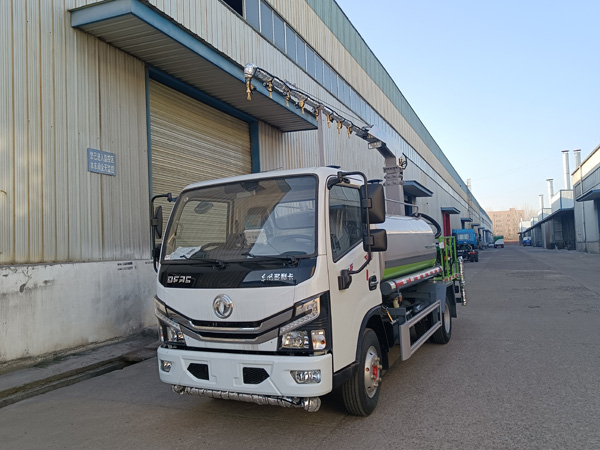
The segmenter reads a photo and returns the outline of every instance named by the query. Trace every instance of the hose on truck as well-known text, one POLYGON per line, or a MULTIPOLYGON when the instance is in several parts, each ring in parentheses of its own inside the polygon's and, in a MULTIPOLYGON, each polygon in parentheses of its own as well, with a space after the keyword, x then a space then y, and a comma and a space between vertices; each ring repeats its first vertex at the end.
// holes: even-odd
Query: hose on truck
POLYGON ((436 228, 435 238, 438 239, 442 234, 442 230, 439 224, 436 220, 429 216, 423 213, 417 213, 412 215, 415 217, 421 217, 423 218, 432 225, 436 228))

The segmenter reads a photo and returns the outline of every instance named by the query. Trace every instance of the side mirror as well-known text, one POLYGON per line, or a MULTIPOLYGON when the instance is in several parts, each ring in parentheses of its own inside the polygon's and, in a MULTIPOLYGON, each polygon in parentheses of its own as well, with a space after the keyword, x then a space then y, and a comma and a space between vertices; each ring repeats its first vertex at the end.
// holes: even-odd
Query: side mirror
POLYGON ((387 234, 386 230, 382 229, 375 229, 370 231, 369 235, 365 236, 363 240, 363 248, 365 251, 378 252, 387 251, 387 234))
POLYGON ((345 269, 346 270, 342 270, 340 276, 338 276, 338 289, 341 290, 345 290, 349 288, 352 282, 352 277, 349 270, 345 269))
POLYGON ((369 184, 361 186, 361 198, 366 199, 366 201, 363 205, 363 220, 366 224, 368 213, 369 224, 379 224, 385 222, 385 198, 383 185, 377 184, 369 184))
POLYGON ((159 206, 156 210, 152 221, 152 225, 154 229, 157 238, 159 239, 162 237, 163 225, 163 221, 162 206, 159 206))

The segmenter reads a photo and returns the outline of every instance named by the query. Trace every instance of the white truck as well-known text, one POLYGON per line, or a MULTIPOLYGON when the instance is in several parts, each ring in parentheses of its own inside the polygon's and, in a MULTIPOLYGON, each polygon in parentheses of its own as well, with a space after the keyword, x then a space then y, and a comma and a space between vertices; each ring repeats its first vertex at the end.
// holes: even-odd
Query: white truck
POLYGON ((504 248, 504 237, 501 235, 495 235, 494 237, 493 235, 494 244, 494 248, 504 248))
MULTIPOLYGON (((437 238, 430 224, 421 217, 387 216, 383 185, 369 182, 362 173, 322 167, 261 173, 202 182, 188 186, 178 196, 155 259, 157 271, 155 307, 162 343, 158 350, 159 375, 175 392, 288 407, 301 407, 310 412, 320 409, 320 397, 339 387, 349 414, 368 416, 377 405, 383 371, 398 359, 406 360, 427 340, 442 344, 449 342, 458 302, 465 302, 461 260, 457 259, 453 237, 437 238)), ((153 226, 157 236, 162 236, 162 211, 153 207, 153 226)))

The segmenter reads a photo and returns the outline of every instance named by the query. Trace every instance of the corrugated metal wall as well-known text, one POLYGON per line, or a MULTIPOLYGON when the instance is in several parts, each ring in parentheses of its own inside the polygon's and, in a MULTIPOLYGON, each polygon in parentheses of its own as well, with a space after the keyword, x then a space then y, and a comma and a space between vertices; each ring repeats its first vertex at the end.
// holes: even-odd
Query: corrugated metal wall
POLYGON ((0 144, 0 263, 24 263, 108 260, 148 257, 148 179, 144 71, 144 64, 84 33, 71 28, 68 10, 86 3, 66 0, 0 1, 0 40, 3 44, 0 69, 0 106, 2 114, 0 144), (87 172, 87 147, 115 153, 117 161, 117 177, 87 172))
MULTIPOLYGON (((153 195, 164 194, 170 191, 175 197, 186 185, 200 181, 251 173, 251 157, 249 124, 210 107, 155 81, 151 81, 149 86, 151 123, 152 183, 153 195)), ((168 217, 173 205, 160 198, 155 205, 162 205, 164 217, 168 217)))

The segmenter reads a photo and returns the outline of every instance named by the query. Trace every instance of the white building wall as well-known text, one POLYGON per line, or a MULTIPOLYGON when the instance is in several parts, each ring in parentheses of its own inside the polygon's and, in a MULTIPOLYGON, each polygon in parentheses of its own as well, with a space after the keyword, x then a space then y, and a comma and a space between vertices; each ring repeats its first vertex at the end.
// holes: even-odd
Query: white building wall
POLYGON ((119 336, 128 336, 154 324, 152 301, 154 286, 152 282, 154 272, 151 262, 145 261, 102 262, 5 266, 0 267, 0 354, 0 363, 27 357, 32 357, 109 340, 119 336))
POLYGON ((593 253, 600 253, 600 210, 600 200, 593 201, 576 202, 574 209, 576 240, 576 250, 593 253))

